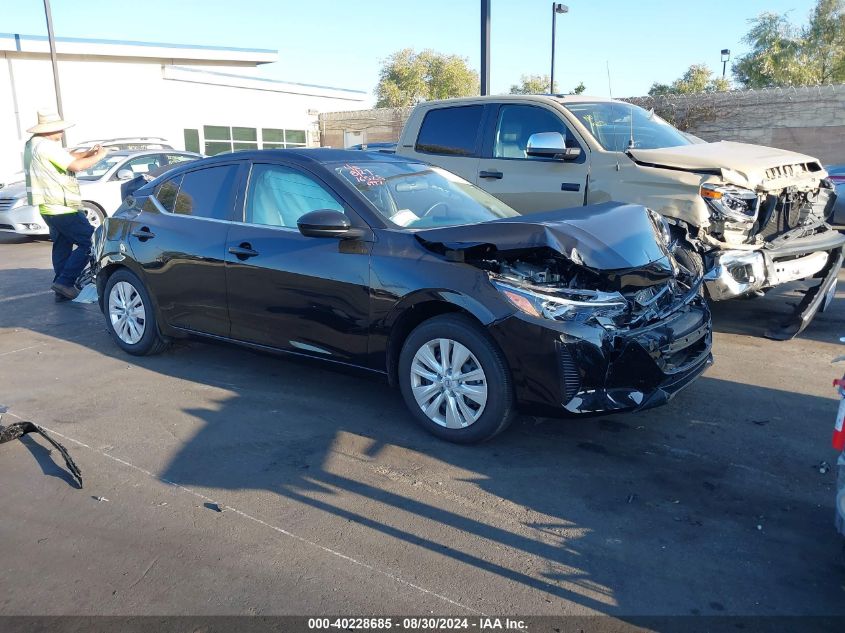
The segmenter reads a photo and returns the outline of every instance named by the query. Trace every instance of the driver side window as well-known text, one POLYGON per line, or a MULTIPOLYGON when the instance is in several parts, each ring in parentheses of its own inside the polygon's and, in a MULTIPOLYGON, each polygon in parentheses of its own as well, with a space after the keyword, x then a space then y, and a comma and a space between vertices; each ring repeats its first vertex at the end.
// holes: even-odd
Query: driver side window
POLYGON ((500 108, 493 151, 493 158, 502 158, 532 160, 543 160, 542 158, 529 156, 525 152, 531 134, 545 132, 556 132, 561 134, 566 142, 566 147, 579 147, 578 143, 561 119, 552 112, 541 107, 521 105, 504 105, 500 108))
POLYGON ((280 165, 256 164, 252 167, 247 193, 245 211, 245 223, 297 229, 297 220, 303 215, 314 210, 328 209, 344 212, 342 204, 326 189, 312 178, 294 169, 280 165))

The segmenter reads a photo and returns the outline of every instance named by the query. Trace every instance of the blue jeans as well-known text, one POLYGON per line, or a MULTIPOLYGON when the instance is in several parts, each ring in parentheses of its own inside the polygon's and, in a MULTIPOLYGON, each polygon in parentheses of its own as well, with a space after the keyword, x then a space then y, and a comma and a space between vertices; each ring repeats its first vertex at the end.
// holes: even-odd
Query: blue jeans
POLYGON ((66 286, 73 286, 77 278, 84 268, 89 258, 93 228, 82 211, 56 215, 41 215, 50 229, 50 236, 53 241, 52 254, 52 262, 55 275, 54 283, 66 286))

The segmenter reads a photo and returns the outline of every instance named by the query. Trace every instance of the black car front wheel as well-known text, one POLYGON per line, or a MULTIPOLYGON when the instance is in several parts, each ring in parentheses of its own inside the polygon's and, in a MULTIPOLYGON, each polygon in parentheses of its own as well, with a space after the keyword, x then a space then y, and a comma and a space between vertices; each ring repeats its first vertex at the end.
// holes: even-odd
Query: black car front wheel
POLYGON ((105 288, 103 305, 106 324, 109 332, 117 345, 126 352, 138 356, 155 354, 164 350, 167 344, 159 333, 151 300, 143 284, 133 272, 122 268, 110 276, 105 288))
POLYGON ((514 415, 512 388, 508 368, 501 351, 482 329, 467 316, 451 314, 436 317, 426 321, 413 330, 403 345, 399 360, 399 383, 405 401, 414 416, 428 431, 446 440, 459 443, 475 443, 489 439, 506 428, 514 415))

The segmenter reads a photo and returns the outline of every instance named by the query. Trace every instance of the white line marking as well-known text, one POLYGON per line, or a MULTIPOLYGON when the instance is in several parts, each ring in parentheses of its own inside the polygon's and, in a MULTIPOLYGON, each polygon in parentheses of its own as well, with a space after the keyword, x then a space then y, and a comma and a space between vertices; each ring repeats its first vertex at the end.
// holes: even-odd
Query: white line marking
MULTIPOLYGON (((94 448, 82 442, 39 424, 43 428, 50 433, 88 449, 100 455, 137 471, 155 480, 178 489, 205 501, 216 503, 222 507, 246 519, 320 550, 326 553, 356 565, 408 587, 437 598, 452 605, 482 616, 486 614, 435 592, 422 587, 335 550, 318 544, 305 538, 246 513, 234 507, 222 504, 207 496, 177 483, 167 480, 129 462, 94 448)), ((19 420, 24 421, 19 415, 8 412, 6 414, 19 420)))
POLYGON ((10 297, 0 298, 0 303, 8 302, 16 300, 38 296, 49 294, 53 294, 53 290, 49 290, 45 291, 42 291, 25 294, 10 297))
POLYGON ((10 355, 11 354, 28 350, 43 346, 45 343, 40 343, 35 345, 34 345, 23 348, 18 349, 0 353, 0 356, 10 355))

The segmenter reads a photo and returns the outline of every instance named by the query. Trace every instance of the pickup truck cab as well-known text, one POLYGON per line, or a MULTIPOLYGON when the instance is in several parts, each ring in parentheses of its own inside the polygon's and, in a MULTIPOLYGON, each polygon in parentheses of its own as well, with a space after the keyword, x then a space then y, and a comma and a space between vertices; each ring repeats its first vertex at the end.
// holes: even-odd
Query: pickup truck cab
POLYGON ((612 201, 645 205, 663 215, 680 266, 704 269, 708 295, 714 300, 757 295, 777 285, 797 280, 818 278, 822 281, 807 292, 792 318, 766 334, 780 340, 795 336, 832 300, 845 244, 845 236, 828 225, 837 196, 822 165, 813 157, 774 148, 731 142, 703 143, 679 131, 653 113, 626 102, 576 95, 502 95, 432 101, 416 105, 404 127, 395 153, 440 166, 477 185, 524 214, 612 201))

